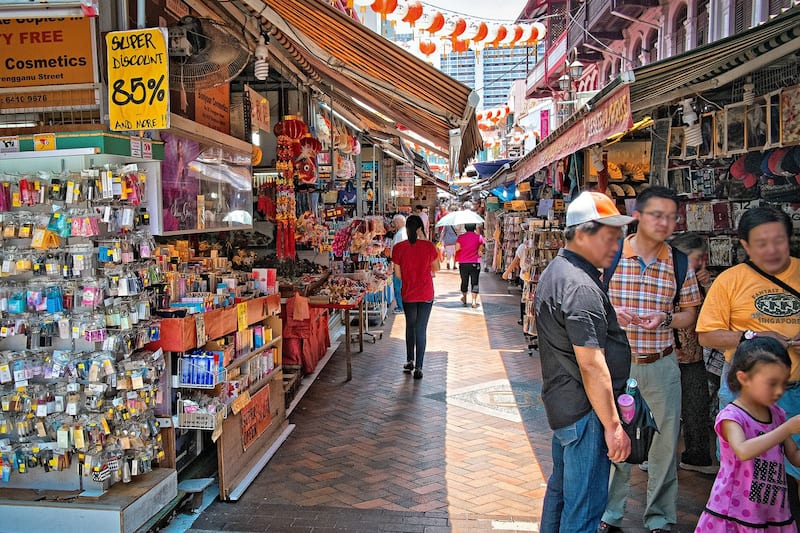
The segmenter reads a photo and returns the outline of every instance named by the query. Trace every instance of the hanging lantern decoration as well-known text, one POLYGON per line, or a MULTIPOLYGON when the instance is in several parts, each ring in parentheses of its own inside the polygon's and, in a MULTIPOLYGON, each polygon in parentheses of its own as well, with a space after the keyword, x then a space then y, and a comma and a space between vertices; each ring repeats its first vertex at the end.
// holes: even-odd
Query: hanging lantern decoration
POLYGON ((533 30, 529 43, 535 45, 537 41, 543 40, 546 35, 547 30, 544 24, 540 22, 535 22, 532 24, 533 30))
POLYGON ((297 178, 301 183, 311 184, 315 183, 317 179, 316 168, 316 156, 322 149, 322 145, 320 141, 312 136, 310 133, 306 133, 298 142, 301 148, 300 154, 296 157, 295 164, 297 178))
POLYGON ((508 35, 508 31, 505 25, 500 25, 498 28, 497 34, 494 40, 490 41, 486 40, 488 44, 495 48, 497 48, 502 40, 508 35))
POLYGON ((477 36, 480 29, 480 24, 474 20, 467 23, 465 21, 465 28, 459 37, 464 40, 468 40, 471 41, 477 36))
POLYGON ((277 138, 276 168, 289 175, 292 174, 295 159, 300 155, 302 148, 300 144, 300 140, 308 131, 307 126, 299 116, 293 115, 287 115, 273 127, 273 132, 277 138))
POLYGON ((482 112, 478 112, 477 114, 476 112, 476 120, 479 121, 483 120, 483 114, 482 112))
POLYGON ((409 24, 413 29, 417 21, 422 17, 423 13, 423 7, 420 1, 412 1, 407 3, 407 13, 401 20, 409 24))
POLYGON ((388 15, 394 12, 398 5, 398 0, 375 0, 370 6, 373 12, 380 14, 382 23, 386 21, 388 15))
POLYGON ((455 26, 453 30, 449 35, 453 39, 457 38, 463 35, 467 27, 467 23, 464 19, 459 17, 455 21, 455 26))
POLYGON ((419 24, 420 30, 429 32, 431 34, 438 32, 444 26, 445 20, 443 15, 439 11, 431 13, 423 13, 422 17, 420 17, 419 24))
POLYGON ((408 12, 408 2, 405 0, 398 0, 396 9, 392 12, 390 20, 392 25, 396 25, 397 20, 403 20, 407 16, 408 12))
POLYGON ((520 25, 522 29, 522 33, 517 40, 515 44, 523 46, 526 46, 528 42, 531 38, 533 30, 533 26, 529 24, 520 25))
POLYGON ((452 41, 452 51, 456 53, 464 53, 469 50, 469 46, 467 41, 462 40, 454 38, 452 41))
POLYGON ((420 40, 419 43, 419 49, 421 53, 428 57, 435 52, 437 47, 436 43, 430 40, 420 40))
POLYGON ((496 40, 499 32, 500 26, 499 24, 489 24, 486 34, 483 39, 486 45, 490 44, 496 40))
POLYGON ((515 43, 519 41, 523 34, 523 29, 521 25, 514 25, 509 31, 507 37, 502 41, 505 46, 511 47, 515 46, 515 43))
POLYGON ((445 23, 441 29, 441 33, 445 36, 449 36, 455 29, 456 25, 456 19, 453 17, 449 17, 445 19, 445 23))
POLYGON ((483 41, 488 36, 489 26, 484 22, 480 22, 478 25, 478 31, 474 37, 472 37, 472 41, 477 43, 483 41))

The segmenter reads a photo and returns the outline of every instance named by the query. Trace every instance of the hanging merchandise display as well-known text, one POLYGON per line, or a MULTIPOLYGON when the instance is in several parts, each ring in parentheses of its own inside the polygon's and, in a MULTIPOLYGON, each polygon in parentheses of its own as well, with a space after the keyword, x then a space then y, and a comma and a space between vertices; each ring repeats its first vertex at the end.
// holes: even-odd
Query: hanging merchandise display
POLYGON ((6 487, 106 491, 116 483, 132 483, 166 459, 160 429, 155 414, 165 362, 162 350, 146 350, 146 345, 161 338, 160 324, 152 311, 165 278, 155 259, 156 245, 149 232, 149 219, 144 204, 150 164, 142 166, 115 156, 93 155, 91 161, 78 155, 61 159, 67 170, 52 170, 35 158, 0 161, 2 245, 0 301, 3 316, 0 328, 0 368, 2 485, 6 487))

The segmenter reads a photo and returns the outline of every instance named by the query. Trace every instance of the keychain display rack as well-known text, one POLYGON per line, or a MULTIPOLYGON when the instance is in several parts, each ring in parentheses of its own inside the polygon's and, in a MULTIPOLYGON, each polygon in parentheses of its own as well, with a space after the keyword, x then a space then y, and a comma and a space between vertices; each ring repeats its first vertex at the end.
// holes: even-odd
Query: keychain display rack
POLYGON ((144 205, 147 184, 160 170, 158 161, 133 159, 123 155, 101 154, 97 147, 0 155, 0 340, 0 457, 2 464, 0 503, 7 531, 34 531, 32 524, 60 523, 91 515, 93 526, 105 530, 121 529, 120 523, 141 524, 178 493, 175 469, 157 467, 166 459, 160 424, 154 409, 159 401, 165 363, 162 350, 147 350, 146 345, 160 338, 160 324, 153 314, 155 295, 163 289, 163 276, 154 258, 155 244, 149 233, 149 216, 144 205), (4 490, 70 491, 70 502, 22 502, 2 499, 4 490), (97 503, 88 511, 86 498, 97 503))

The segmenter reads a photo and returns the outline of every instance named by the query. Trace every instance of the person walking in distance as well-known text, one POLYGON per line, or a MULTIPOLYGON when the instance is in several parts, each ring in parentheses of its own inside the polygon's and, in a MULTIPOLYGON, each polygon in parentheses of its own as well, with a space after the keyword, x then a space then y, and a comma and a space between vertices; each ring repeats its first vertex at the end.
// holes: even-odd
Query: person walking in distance
POLYGON ((433 276, 439 269, 438 253, 434 244, 425 238, 422 218, 412 214, 406 221, 408 239, 397 244, 392 251, 392 257, 395 275, 402 280, 402 291, 403 307, 406 320, 406 342, 407 360, 403 369, 405 373, 413 373, 413 379, 421 379, 423 375, 423 364, 426 347, 427 326, 432 308, 434 296, 433 276))
MULTIPOLYGON (((720 410, 736 397, 728 386, 727 376, 731 359, 739 344, 746 336, 772 337, 788 349, 791 365, 789 380, 778 404, 790 418, 800 413, 800 298, 800 259, 790 257, 790 240, 793 230, 792 221, 786 213, 774 207, 755 207, 745 212, 739 221, 737 232, 740 242, 747 254, 748 261, 732 267, 722 272, 710 287, 698 319, 697 330, 701 345, 725 351, 726 362, 721 372, 719 396, 720 410)), ((800 468, 787 462, 788 500, 795 521, 800 521, 800 501, 798 497, 798 483, 800 468)), ((800 442, 800 435, 793 435, 795 442, 800 442)))
POLYGON ((541 533, 592 533, 597 530, 606 502, 611 461, 623 461, 630 455, 631 443, 622 426, 614 398, 623 392, 629 375, 631 353, 627 338, 618 321, 600 278, 599 270, 610 266, 619 248, 621 228, 632 221, 631 217, 621 215, 610 198, 602 193, 584 192, 570 203, 567 210, 565 235, 566 245, 541 274, 534 299, 535 318, 539 334, 539 351, 543 378, 542 397, 549 425, 553 429, 552 446, 553 470, 547 485, 540 528, 541 533))
MULTIPOLYGON (((395 232, 395 234, 392 240, 392 251, 398 243, 407 240, 406 219, 402 214, 396 214, 393 218, 393 225, 395 232)), ((396 304, 393 310, 394 313, 399 314, 403 313, 403 302, 401 292, 402 283, 400 277, 394 274, 393 279, 393 290, 396 304)))
POLYGON ((457 237, 455 246, 456 256, 456 261, 459 265, 459 270, 461 278, 461 302, 465 307, 467 304, 467 293, 471 291, 471 300, 473 309, 478 307, 477 300, 479 292, 479 282, 481 259, 485 244, 484 238, 480 235, 476 233, 476 224, 464 224, 465 232, 457 237))
MULTIPOLYGON (((644 190, 637 199, 634 216, 638 222, 637 232, 624 240, 617 264, 603 272, 604 282, 620 323, 625 330, 632 350, 630 375, 637 380, 640 392, 648 403, 659 430, 654 436, 648 457, 648 477, 647 500, 643 517, 644 527, 654 533, 668 532, 677 521, 677 501, 678 487, 676 455, 681 413, 681 377, 675 350, 674 329, 688 328, 695 323, 698 308, 702 301, 694 271, 688 267, 688 258, 664 242, 673 234, 678 217, 678 201, 673 191, 664 187, 654 186, 644 190)), ((598 532, 618 531, 623 519, 629 491, 630 464, 616 462, 612 468, 608 502, 598 532)))

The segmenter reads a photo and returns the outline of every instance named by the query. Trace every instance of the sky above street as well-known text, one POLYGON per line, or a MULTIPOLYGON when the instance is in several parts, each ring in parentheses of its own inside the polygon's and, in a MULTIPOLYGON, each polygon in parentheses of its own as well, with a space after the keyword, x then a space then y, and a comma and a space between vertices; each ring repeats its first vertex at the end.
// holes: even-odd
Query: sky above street
POLYGON ((527 2, 526 0, 422 0, 422 4, 461 15, 477 18, 488 22, 493 21, 504 21, 506 22, 515 20, 527 2))

